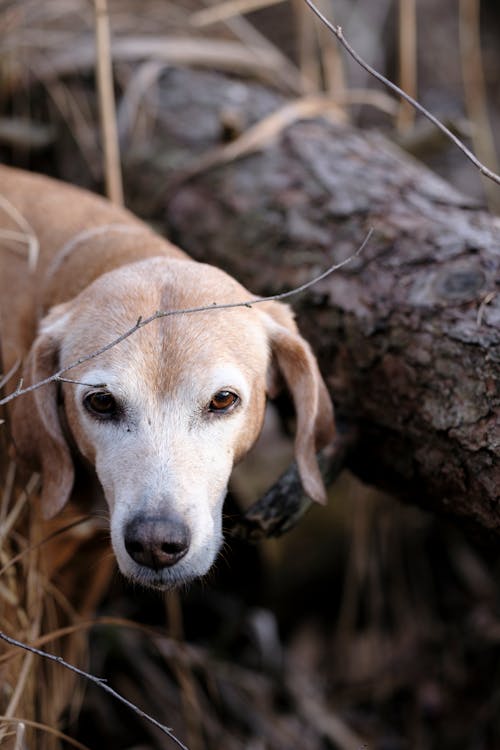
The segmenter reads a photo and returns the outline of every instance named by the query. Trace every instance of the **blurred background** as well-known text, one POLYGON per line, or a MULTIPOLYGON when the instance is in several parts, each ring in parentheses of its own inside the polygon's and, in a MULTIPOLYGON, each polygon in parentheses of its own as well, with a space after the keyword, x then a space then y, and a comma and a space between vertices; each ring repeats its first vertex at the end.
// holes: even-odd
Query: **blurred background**
MULTIPOLYGON (((191 750, 494 750, 500 747, 500 557, 495 540, 475 535, 367 486, 345 471, 332 488, 328 508, 313 508, 299 526, 281 538, 252 546, 229 539, 211 575, 187 590, 164 596, 133 589, 115 573, 90 626, 88 614, 101 595, 90 596, 84 620, 37 570, 36 538, 28 506, 38 486, 4 457, 0 537, 0 626, 6 631, 57 651, 61 609, 72 633, 91 633, 86 653, 79 642, 74 653, 94 673, 173 730, 191 750)), ((182 171, 200 166, 211 150, 232 140, 285 103, 320 94, 334 101, 336 116, 358 128, 378 130, 495 214, 500 208, 499 188, 483 182, 476 168, 427 121, 393 97, 341 50, 333 36, 320 26, 302 0, 231 0, 223 3, 153 0, 109 1, 116 113, 126 205, 164 232, 166 195, 182 171), (193 95, 189 70, 201 76, 194 112, 198 113, 205 79, 208 117, 178 122, 172 100, 186 113, 193 95), (225 82, 214 111, 213 77, 225 82)), ((97 96, 94 4, 88 0, 0 1, 0 159, 9 164, 45 173, 105 193, 105 172, 97 96)), ((500 107, 500 6, 491 0, 318 0, 318 6, 342 31, 361 56, 429 108, 492 169, 498 171, 500 107)), ((0 742, 18 742, 17 748, 87 747, 96 750, 153 750, 175 746, 149 724, 92 686, 72 685, 31 658, 6 654, 0 664, 8 669, 0 694, 4 722, 0 742), (23 741, 16 720, 25 718, 27 735, 23 741), (74 740, 55 736, 56 726, 74 740), (45 725, 29 731, 30 720, 45 725)), ((234 515, 260 496, 290 462, 291 440, 276 409, 270 409, 263 435, 253 454, 236 470, 225 514, 234 515)), ((74 596, 109 556, 106 539, 99 558, 71 584, 74 596)), ((8 428, 0 434, 4 456, 8 456, 8 428)))

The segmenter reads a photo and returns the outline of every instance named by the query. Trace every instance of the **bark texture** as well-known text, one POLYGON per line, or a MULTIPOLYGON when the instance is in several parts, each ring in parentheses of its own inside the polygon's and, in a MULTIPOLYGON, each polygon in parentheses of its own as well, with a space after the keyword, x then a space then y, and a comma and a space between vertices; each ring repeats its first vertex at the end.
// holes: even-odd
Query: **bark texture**
MULTIPOLYGON (((350 461, 353 469, 364 478, 434 510, 445 510, 500 533, 500 222, 375 132, 361 132, 323 118, 297 122, 282 130, 263 150, 204 172, 177 186, 167 208, 168 233, 194 257, 223 266, 254 291, 265 295, 293 287, 353 253, 371 226, 375 232, 362 256, 294 301, 300 325, 316 352, 339 415, 357 423, 359 437, 350 461)), ((203 104, 196 113, 196 72, 191 75, 189 105, 183 106, 173 78, 163 90, 163 107, 175 102, 177 136, 164 122, 170 148, 179 140, 185 151, 185 136, 178 124, 187 116, 191 125, 221 118, 221 99, 236 82, 214 74, 212 98, 208 79, 203 79, 203 104)), ((255 89, 240 81, 234 106, 243 124, 252 119, 249 103, 254 101, 255 89)), ((273 95, 267 92, 265 111, 272 110, 273 95)), ((203 139, 203 148, 216 143, 217 137, 203 139)), ((273 106, 283 103, 280 95, 273 106)))

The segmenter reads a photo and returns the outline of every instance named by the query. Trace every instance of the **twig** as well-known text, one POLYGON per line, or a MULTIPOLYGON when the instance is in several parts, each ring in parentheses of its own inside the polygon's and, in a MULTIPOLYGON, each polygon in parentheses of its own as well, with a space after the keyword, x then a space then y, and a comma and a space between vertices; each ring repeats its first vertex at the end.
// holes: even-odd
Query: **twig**
MULTIPOLYGON (((226 518, 224 531, 232 537, 249 542, 256 543, 266 538, 278 537, 286 533, 297 524, 312 504, 311 500, 304 492, 295 461, 265 494, 242 514, 234 518, 226 518)), ((355 428, 350 425, 344 425, 340 429, 337 425, 337 433, 333 442, 321 451, 317 456, 321 474, 325 485, 331 485, 345 466, 347 455, 355 443, 357 435, 355 428)))
POLYGON ((485 309, 493 300, 497 293, 493 291, 489 291, 484 297, 478 309, 476 319, 476 326, 479 328, 482 324, 483 317, 485 309))
POLYGON ((105 680, 82 670, 65 661, 62 657, 40 650, 13 638, 0 631, 0 638, 11 645, 25 650, 33 654, 43 657, 60 665, 95 684, 132 710, 142 718, 150 722, 177 744, 183 750, 189 750, 173 733, 171 729, 162 724, 125 698, 108 685, 105 680))
POLYGON ((88 387, 99 388, 105 388, 106 384, 102 383, 98 384, 93 384, 67 378, 60 377, 56 379, 59 382, 63 382, 76 385, 83 385, 88 387))
POLYGON ((351 56, 361 67, 410 104, 428 119, 454 143, 477 168, 481 173, 498 184, 500 184, 500 176, 482 163, 471 150, 467 148, 463 142, 435 116, 416 100, 396 85, 367 63, 353 48, 348 42, 344 36, 341 26, 336 26, 329 21, 321 12, 311 0, 303 0, 315 14, 330 30, 336 37, 341 44, 351 56))
POLYGON ((52 375, 23 389, 21 381, 15 391, 0 400, 0 406, 5 404, 20 396, 33 391, 47 384, 61 380, 63 374, 76 367, 99 356, 119 344, 140 329, 161 318, 179 315, 230 309, 242 307, 250 308, 254 305, 272 301, 278 301, 299 294, 327 277, 334 272, 345 266, 361 254, 373 233, 373 228, 370 228, 362 243, 353 254, 339 263, 333 264, 324 272, 298 287, 288 291, 266 297, 257 297, 244 302, 240 302, 202 306, 177 310, 158 311, 145 318, 140 317, 134 325, 115 339, 99 349, 82 357, 61 369, 52 375))

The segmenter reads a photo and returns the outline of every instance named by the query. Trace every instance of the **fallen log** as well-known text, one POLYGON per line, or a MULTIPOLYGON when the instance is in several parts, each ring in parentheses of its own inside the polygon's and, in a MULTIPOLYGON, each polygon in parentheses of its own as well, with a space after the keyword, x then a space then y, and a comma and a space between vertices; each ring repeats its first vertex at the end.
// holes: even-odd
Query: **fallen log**
MULTIPOLYGON (((226 159, 221 151, 200 162, 206 168, 189 170, 170 193, 166 214, 167 232, 194 257, 221 265, 254 291, 265 295, 299 285, 327 266, 353 253, 371 226, 375 233, 361 257, 303 295, 294 305, 302 329, 318 355, 340 417, 356 424, 358 437, 348 463, 362 478, 432 510, 450 513, 489 530, 500 531, 500 222, 375 132, 361 132, 345 124, 316 116, 282 128, 273 139, 240 151, 238 158, 226 159)), ((182 76, 184 91, 176 90, 174 76, 161 90, 162 109, 175 112, 175 127, 164 120, 162 134, 174 164, 176 148, 186 151, 186 130, 190 130, 194 152, 201 149, 193 134, 199 121, 204 148, 216 145, 223 127, 207 139, 203 123, 221 121, 221 101, 234 80, 215 74, 203 79, 203 97, 196 97, 197 71, 182 76)), ((251 121, 249 105, 254 95, 240 80, 233 113, 237 122, 251 121)))
MULTIPOLYGON (((240 515, 230 517, 226 519, 224 530, 232 537, 249 542, 256 543, 265 538, 278 537, 286 533, 296 525, 314 502, 304 492, 295 461, 288 468, 266 493, 240 515)), ((320 471, 326 486, 332 484, 338 477, 345 466, 348 453, 353 444, 356 432, 353 428, 345 428, 338 430, 334 441, 319 453, 318 460, 320 471)))

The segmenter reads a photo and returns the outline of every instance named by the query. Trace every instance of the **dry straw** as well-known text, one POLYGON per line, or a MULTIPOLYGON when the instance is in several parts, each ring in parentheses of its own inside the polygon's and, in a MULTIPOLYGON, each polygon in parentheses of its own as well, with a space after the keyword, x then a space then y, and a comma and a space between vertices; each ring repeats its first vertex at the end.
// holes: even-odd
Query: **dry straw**
MULTIPOLYGON (((321 94, 335 95, 336 106, 366 101, 395 117, 399 111, 399 125, 406 128, 413 120, 412 110, 379 92, 351 89, 343 65, 330 37, 314 23, 302 0, 289 3, 298 21, 299 62, 297 66, 243 17, 243 13, 272 4, 277 0, 233 0, 207 8, 196 0, 184 3, 161 0, 122 0, 110 2, 109 17, 104 0, 96 0, 97 29, 87 0, 46 0, 19 0, 1 5, 0 25, 7 30, 0 44, 2 75, 11 91, 21 91, 27 78, 43 81, 48 96, 64 119, 94 178, 107 174, 110 197, 121 202, 116 120, 114 112, 111 61, 119 65, 123 84, 124 114, 132 119, 143 101, 132 87, 136 70, 143 66, 143 76, 153 85, 166 64, 194 65, 250 75, 296 96, 297 101, 215 156, 222 161, 247 153, 265 143, 294 118, 336 110, 321 94), (102 161, 88 95, 66 81, 65 76, 91 71, 95 64, 94 30, 96 31, 106 163, 102 161), (111 20, 112 38, 107 24, 111 20)), ((0 509, 0 629, 19 640, 39 645, 50 642, 52 651, 72 663, 84 663, 84 630, 110 574, 111 558, 103 564, 76 609, 74 604, 80 572, 88 578, 88 548, 100 530, 100 522, 67 514, 56 522, 42 523, 35 512, 39 479, 36 475, 23 477, 8 457, 8 434, 5 426, 0 428, 1 466, 3 481, 0 509)), ((63 735, 59 729, 60 714, 67 706, 72 678, 59 667, 9 645, 0 659, 0 744, 10 749, 57 750, 63 735)), ((467 103, 471 118, 478 123, 476 146, 479 156, 495 166, 486 112, 479 41, 478 3, 474 0, 462 0, 460 7, 461 40, 467 103)), ((400 0, 400 81, 412 96, 403 97, 409 105, 423 111, 414 98, 416 90, 416 20, 414 0, 400 0)), ((9 213, 13 226, 7 232, 35 268, 38 249, 37 241, 30 227, 2 200, 0 208, 9 213)), ((354 747, 360 740, 330 722, 323 731, 343 748, 354 747)), ((305 0, 359 63, 366 66, 346 41, 340 28, 329 23, 314 5, 305 0)), ((499 183, 500 179, 470 152, 462 150, 481 172, 499 183)), ((318 703, 306 707, 311 722, 317 721, 318 703)), ((190 704, 188 684, 182 676, 185 704, 190 704)), ((369 72, 387 84, 386 79, 368 66, 369 72)), ((464 146, 448 130, 446 134, 460 147, 464 146)), ((84 748, 80 743, 67 738, 69 745, 84 748)), ((392 92, 401 95, 400 89, 391 85, 392 92)))

